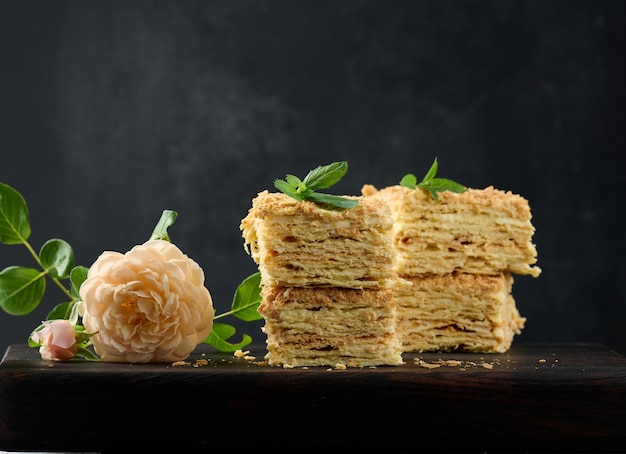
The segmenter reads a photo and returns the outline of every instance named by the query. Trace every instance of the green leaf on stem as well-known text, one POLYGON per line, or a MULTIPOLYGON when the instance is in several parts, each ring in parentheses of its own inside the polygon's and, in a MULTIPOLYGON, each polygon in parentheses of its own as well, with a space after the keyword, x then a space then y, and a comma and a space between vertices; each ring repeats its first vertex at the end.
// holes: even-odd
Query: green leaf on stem
POLYGON ((78 358, 90 361, 101 361, 101 359, 93 352, 80 344, 78 346, 78 350, 75 358, 78 358))
POLYGON ((208 344, 223 352, 233 352, 242 348, 248 345, 252 342, 252 338, 248 334, 243 334, 241 343, 231 343, 227 340, 236 333, 236 328, 230 325, 221 323, 214 323, 212 330, 208 338, 203 341, 203 343, 208 344))
POLYGON ((259 320, 263 317, 257 311, 260 301, 261 303, 260 285, 261 277, 260 272, 255 272, 240 283, 236 290, 231 307, 231 314, 244 321, 252 321, 259 320))
POLYGON ((47 315, 45 320, 53 320, 60 319, 69 320, 72 313, 72 309, 75 303, 72 302, 65 302, 56 305, 47 315))
POLYGON ((232 325, 217 323, 215 321, 228 315, 232 315, 244 321, 249 322, 259 320, 263 317, 256 311, 261 301, 260 288, 261 277, 260 272, 255 272, 243 280, 238 286, 235 292, 231 306, 231 310, 213 317, 214 322, 212 331, 204 343, 208 344, 223 352, 232 352, 245 346, 252 342, 251 336, 244 334, 240 343, 231 343, 227 340, 235 334, 236 330, 232 325))
POLYGON ((0 306, 6 312, 11 315, 24 315, 28 314, 38 307, 43 297, 46 287, 45 273, 32 268, 21 267, 17 266, 12 266, 6 268, 0 272, 0 306))
POLYGON ((0 242, 8 245, 24 243, 29 237, 31 233, 28 208, 23 196, 17 191, 8 185, 0 183, 0 242))
POLYGON ((49 239, 41 248, 39 254, 40 261, 43 268, 48 271, 51 276, 60 279, 65 279, 69 277, 71 269, 74 267, 74 253, 72 248, 66 241, 59 239, 49 239))
POLYGON ((77 299, 80 299, 79 291, 82 284, 87 278, 88 273, 89 269, 84 266, 80 265, 73 268, 70 273, 70 291, 71 295, 77 299))

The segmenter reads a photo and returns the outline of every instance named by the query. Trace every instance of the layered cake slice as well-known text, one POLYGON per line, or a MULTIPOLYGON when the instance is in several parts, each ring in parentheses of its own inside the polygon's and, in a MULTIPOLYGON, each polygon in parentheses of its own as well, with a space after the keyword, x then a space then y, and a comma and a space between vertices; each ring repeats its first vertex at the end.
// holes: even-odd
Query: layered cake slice
POLYGON ((413 286, 399 288, 396 294, 398 304, 397 323, 397 330, 406 351, 434 351, 503 352, 509 350, 514 334, 520 334, 526 319, 520 316, 511 292, 513 279, 510 273, 501 273, 497 275, 482 275, 455 272, 443 275, 427 275, 407 278, 413 286))
POLYGON ((531 239, 535 230, 531 222, 531 213, 528 201, 519 195, 488 187, 484 189, 469 189, 461 193, 447 191, 440 193, 437 201, 426 191, 419 189, 410 189, 399 185, 387 187, 379 191, 367 184, 362 190, 364 194, 373 195, 388 203, 393 215, 393 242, 397 252, 396 271, 400 276, 412 276, 424 274, 445 274, 457 271, 476 274, 496 274, 505 271, 537 277, 541 271, 535 264, 537 259, 537 250, 531 239))
POLYGON ((266 286, 262 292, 262 302, 259 307, 259 312, 265 319, 263 330, 267 336, 267 358, 272 365, 311 366, 331 366, 339 364, 355 367, 402 364, 400 343, 396 335, 394 289, 351 289, 335 287, 288 287, 266 286))
POLYGON ((512 273, 537 277, 542 272, 536 265, 537 251, 531 239, 534 233, 528 201, 521 196, 489 187, 484 189, 469 189, 459 193, 447 191, 439 193, 436 199, 425 190, 397 185, 378 190, 369 184, 362 188, 363 195, 385 201, 391 210, 394 225, 392 230, 393 244, 397 253, 395 269, 399 277, 411 283, 410 287, 399 287, 396 293, 398 302, 397 331, 405 351, 446 351, 503 352, 509 349, 515 334, 520 334, 525 322, 518 312, 512 293, 512 273))
POLYGON ((259 310, 265 321, 263 329, 267 336, 267 361, 272 366, 334 366, 338 364, 354 367, 403 364, 401 344, 396 334, 396 305, 394 296, 398 280, 394 268, 396 255, 391 236, 392 220, 388 204, 374 198, 354 197, 359 204, 349 209, 328 209, 310 201, 299 201, 282 193, 263 191, 253 199, 251 208, 240 225, 247 250, 257 264, 261 275, 262 299, 259 310))
POLYGON ((357 206, 344 210, 325 209, 310 201, 298 201, 284 194, 264 191, 257 195, 247 216, 240 222, 247 250, 258 265, 263 285, 308 287, 317 286, 332 286, 350 288, 388 288, 394 285, 396 278, 394 270, 395 254, 390 233, 392 226, 391 213, 385 203, 379 200, 362 198, 357 206))

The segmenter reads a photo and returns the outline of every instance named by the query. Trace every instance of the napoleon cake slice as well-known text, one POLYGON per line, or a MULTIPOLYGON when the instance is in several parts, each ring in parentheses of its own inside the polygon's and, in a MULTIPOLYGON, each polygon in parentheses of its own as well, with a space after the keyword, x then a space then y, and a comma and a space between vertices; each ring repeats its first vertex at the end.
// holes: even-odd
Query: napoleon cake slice
POLYGON ((396 271, 401 276, 414 276, 424 274, 444 274, 460 271, 465 273, 494 275, 504 271, 536 277, 542 272, 536 265, 537 251, 532 239, 535 230, 531 222, 531 214, 528 201, 519 195, 495 189, 491 186, 484 189, 468 189, 460 194, 446 191, 440 193, 437 202, 427 191, 395 185, 377 191, 371 186, 365 186, 362 192, 386 201, 391 209, 394 223, 392 237, 397 254, 396 271))
POLYGON ((402 348, 396 332, 396 311, 394 289, 353 289, 334 287, 287 287, 267 286, 262 289, 262 301, 258 310, 265 320, 263 331, 267 336, 268 363, 272 365, 309 366, 334 366, 338 364, 355 367, 402 364, 402 348))
POLYGON ((428 351, 505 352, 510 348, 515 334, 520 334, 526 320, 518 313, 512 293, 513 277, 507 272, 491 275, 456 273, 441 275, 425 275, 407 278, 411 283, 412 287, 400 287, 396 293, 398 308, 396 329, 405 351, 428 351))
POLYGON ((527 200, 518 195, 488 187, 484 189, 467 189, 461 192, 442 191, 436 197, 421 188, 413 189, 398 185, 378 190, 369 184, 362 188, 362 194, 385 200, 391 209, 394 223, 392 236, 397 255, 395 269, 399 276, 413 285, 397 288, 397 333, 405 351, 465 351, 491 353, 508 351, 515 334, 520 334, 525 322, 518 312, 512 293, 512 273, 538 276, 542 270, 536 266, 537 252, 532 240, 534 229, 527 200))
POLYGON ((392 223, 390 210, 382 200, 360 197, 358 205, 350 209, 340 210, 322 208, 310 201, 298 201, 282 193, 263 191, 254 198, 248 214, 240 224, 247 249, 259 268, 262 285, 307 287, 322 286, 353 288, 387 288, 395 286, 396 276, 393 267, 395 260, 395 252, 390 234, 392 223))
POLYGON ((396 313, 395 294, 397 276, 394 270, 395 254, 391 237, 392 222, 389 207, 382 200, 354 197, 359 204, 349 209, 329 209, 310 201, 299 201, 282 193, 263 191, 254 198, 248 214, 240 223, 247 250, 257 264, 261 277, 261 303, 258 311, 264 317, 267 349, 266 359, 271 366, 332 366, 340 365, 356 367, 403 364, 401 344, 395 330, 396 313))

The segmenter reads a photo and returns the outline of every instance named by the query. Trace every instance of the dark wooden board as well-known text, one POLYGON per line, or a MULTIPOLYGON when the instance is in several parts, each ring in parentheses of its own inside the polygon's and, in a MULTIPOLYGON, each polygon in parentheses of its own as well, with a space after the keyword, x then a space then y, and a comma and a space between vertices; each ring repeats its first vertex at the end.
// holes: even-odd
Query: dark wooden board
MULTIPOLYGON (((389 452, 415 452, 423 449, 451 451, 624 451, 626 447, 626 358, 600 344, 517 344, 507 354, 435 353, 405 354, 405 366, 337 369, 323 367, 286 369, 266 366, 200 346, 182 367, 169 364, 122 364, 74 361, 65 363, 41 361, 36 350, 23 345, 10 345, 0 366, 0 450, 121 452, 141 449, 171 447, 187 450, 226 446, 230 448, 383 448, 389 452), (437 365, 439 360, 459 360, 459 365, 437 365), (200 359, 209 360, 205 366, 194 363, 200 359), (416 363, 420 358, 428 367, 416 363)), ((262 346, 251 351, 260 362, 265 352, 262 346)))

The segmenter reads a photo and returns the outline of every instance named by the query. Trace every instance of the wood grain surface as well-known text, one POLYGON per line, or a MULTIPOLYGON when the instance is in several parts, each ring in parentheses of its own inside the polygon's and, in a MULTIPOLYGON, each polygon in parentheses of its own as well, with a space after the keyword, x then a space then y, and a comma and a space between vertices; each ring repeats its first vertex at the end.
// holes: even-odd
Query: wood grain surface
POLYGON ((74 361, 63 363, 41 361, 36 350, 23 345, 10 345, 0 366, 0 450, 120 452, 168 447, 189 451, 221 446, 232 448, 376 448, 399 452, 436 451, 612 451, 626 448, 626 358, 600 344, 519 344, 502 354, 433 353, 405 354, 405 365, 370 368, 280 368, 263 365, 264 346, 251 349, 250 358, 239 358, 201 345, 183 365, 161 364, 122 364, 74 361))

